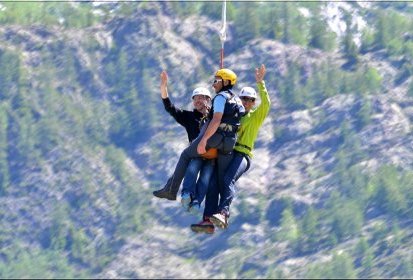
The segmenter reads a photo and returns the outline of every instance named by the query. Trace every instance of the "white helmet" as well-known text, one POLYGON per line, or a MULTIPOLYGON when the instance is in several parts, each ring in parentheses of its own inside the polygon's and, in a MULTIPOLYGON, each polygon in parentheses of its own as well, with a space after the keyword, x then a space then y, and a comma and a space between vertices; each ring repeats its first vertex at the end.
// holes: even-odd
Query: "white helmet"
POLYGON ((199 87, 195 89, 192 94, 191 98, 193 99, 195 96, 200 95, 206 96, 210 98, 211 98, 211 94, 210 94, 209 90, 203 87, 199 87))
POLYGON ((257 98, 257 94, 254 88, 250 87, 243 87, 240 92, 239 97, 248 97, 256 99, 257 98))

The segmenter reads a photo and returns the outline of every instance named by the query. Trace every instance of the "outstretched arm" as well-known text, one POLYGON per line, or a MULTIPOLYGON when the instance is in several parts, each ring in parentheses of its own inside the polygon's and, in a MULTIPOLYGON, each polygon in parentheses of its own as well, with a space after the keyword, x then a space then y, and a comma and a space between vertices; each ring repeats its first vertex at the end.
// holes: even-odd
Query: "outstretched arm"
POLYGON ((271 105, 269 95, 266 88, 264 78, 266 71, 265 65, 263 63, 260 67, 255 69, 255 73, 258 90, 260 96, 261 102, 254 112, 254 117, 258 122, 261 125, 268 113, 271 105))
POLYGON ((167 87, 168 82, 168 78, 167 71, 163 70, 160 75, 160 85, 161 97, 166 111, 180 124, 185 127, 188 122, 188 118, 187 114, 188 112, 180 108, 175 107, 175 106, 171 101, 169 98, 167 87))

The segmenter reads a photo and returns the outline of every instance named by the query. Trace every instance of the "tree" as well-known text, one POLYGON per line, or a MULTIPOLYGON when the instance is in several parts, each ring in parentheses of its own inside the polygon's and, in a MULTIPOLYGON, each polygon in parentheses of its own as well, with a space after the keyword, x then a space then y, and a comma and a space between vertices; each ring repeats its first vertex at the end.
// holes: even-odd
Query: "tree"
POLYGON ((374 43, 375 37, 375 36, 373 28, 372 28, 367 27, 362 30, 361 41, 360 51, 361 53, 365 53, 369 51, 370 49, 374 47, 375 41, 374 43))
POLYGON ((359 234, 363 224, 363 214, 362 210, 356 202, 352 201, 343 201, 345 202, 337 203, 332 210, 332 214, 333 219, 331 224, 333 233, 339 241, 359 234))
POLYGON ((288 72, 282 89, 280 89, 281 93, 281 98, 286 105, 292 109, 296 109, 303 105, 303 101, 304 97, 300 93, 300 72, 299 65, 293 61, 288 61, 288 72))
POLYGON ((323 21, 319 13, 315 14, 314 13, 310 20, 310 27, 308 43, 310 47, 316 48, 327 51, 330 50, 334 47, 334 39, 333 35, 330 31, 329 33, 328 27, 325 22, 326 21, 323 21))
POLYGON ((362 203, 356 199, 348 199, 341 195, 339 191, 332 191, 329 198, 326 203, 325 207, 326 209, 325 218, 326 226, 330 228, 330 234, 331 240, 342 241, 355 236, 359 234, 361 230, 363 223, 363 210, 360 205, 362 203))
POLYGON ((278 7, 280 6, 276 5, 269 5, 266 3, 268 5, 267 8, 269 9, 267 14, 267 18, 264 22, 268 23, 268 37, 271 39, 280 40, 282 37, 283 30, 282 26, 281 17, 282 14, 278 7))
POLYGON ((360 130, 371 122, 372 111, 373 111, 370 99, 367 98, 369 97, 362 95, 364 96, 360 97, 360 103, 359 101, 360 106, 359 109, 356 114, 356 125, 358 130, 360 130))
POLYGON ((287 2, 282 2, 283 11, 282 15, 283 23, 283 29, 282 42, 286 44, 288 44, 292 42, 291 33, 291 25, 292 17, 291 4, 287 2))
POLYGON ((7 190, 10 183, 10 178, 8 158, 8 141, 7 137, 8 125, 9 120, 8 119, 7 106, 1 103, 0 110, 0 195, 4 194, 7 190))
POLYGON ((400 186, 401 183, 400 180, 401 177, 395 166, 382 166, 377 172, 375 176, 372 179, 376 187, 376 192, 374 196, 374 200, 378 207, 390 214, 397 215, 405 215, 409 209, 408 204, 406 200, 406 196, 403 192, 400 186))
POLYGON ((257 11, 257 7, 255 3, 250 3, 252 2, 247 3, 243 2, 245 3, 241 3, 235 18, 235 23, 237 38, 238 43, 242 45, 246 44, 250 40, 256 37, 259 33, 260 24, 257 11))
POLYGON ((87 249, 87 247, 90 246, 90 242, 91 242, 87 237, 83 229, 77 229, 72 225, 70 225, 67 234, 67 247, 73 258, 84 261, 86 257, 84 256, 88 254, 87 249))
POLYGON ((294 248, 296 244, 296 241, 300 238, 300 233, 297 221, 296 220, 292 211, 291 207, 289 207, 284 210, 282 214, 281 225, 280 231, 277 234, 277 239, 281 240, 282 241, 288 241, 294 248))
POLYGON ((356 278, 356 274, 351 256, 344 252, 343 253, 334 255, 331 265, 330 279, 354 279, 356 278))
POLYGON ((304 278, 311 279, 353 279, 357 277, 352 261, 351 256, 344 252, 339 254, 335 253, 331 261, 324 263, 320 263, 310 266, 307 273, 304 278))
POLYGON ((343 39, 343 49, 345 56, 347 60, 346 67, 351 67, 349 68, 354 69, 357 67, 358 61, 358 48, 354 41, 354 32, 352 25, 352 18, 350 14, 346 12, 345 16, 346 30, 345 35, 343 39))
POLYGON ((66 255, 61 252, 54 250, 44 250, 25 248, 26 249, 15 250, 18 252, 13 252, 12 259, 5 262, 0 262, 0 276, 5 279, 14 278, 24 279, 25 278, 36 279, 40 278, 45 279, 51 279, 60 278, 69 279, 78 278, 82 279, 91 278, 91 276, 79 271, 73 266, 71 264, 66 255))
POLYGON ((374 252, 364 237, 362 237, 356 245, 354 252, 355 263, 356 267, 360 267, 362 269, 358 276, 361 278, 370 278, 370 274, 373 267, 374 252))
POLYGON ((385 48, 390 38, 390 33, 391 31, 389 29, 390 25, 388 24, 387 19, 384 13, 385 12, 380 11, 377 16, 377 19, 375 27, 376 32, 374 37, 375 39, 374 41, 376 46, 379 48, 385 48))
POLYGON ((382 80, 383 80, 377 69, 370 67, 366 67, 364 70, 363 77, 364 77, 363 81, 365 85, 367 92, 375 94, 381 89, 382 84, 382 80))
POLYGON ((21 65, 19 56, 9 51, 2 51, 0 48, 0 90, 1 88, 0 95, 0 100, 6 100, 14 95, 18 93, 18 87, 20 79, 21 65))
MULTIPOLYGON (((200 13, 200 14, 205 15, 215 20, 220 20, 221 18, 222 8, 222 4, 219 2, 201 2, 200 13)), ((228 5, 231 3, 227 3, 227 8, 228 10, 228 5)), ((176 3, 171 4, 174 5, 176 5, 176 3)))
POLYGON ((300 230, 301 233, 297 248, 301 252, 306 253, 311 252, 315 252, 317 249, 317 245, 320 241, 320 229, 319 231, 320 225, 318 220, 319 218, 318 213, 312 208, 314 207, 309 207, 309 208, 302 220, 300 230))

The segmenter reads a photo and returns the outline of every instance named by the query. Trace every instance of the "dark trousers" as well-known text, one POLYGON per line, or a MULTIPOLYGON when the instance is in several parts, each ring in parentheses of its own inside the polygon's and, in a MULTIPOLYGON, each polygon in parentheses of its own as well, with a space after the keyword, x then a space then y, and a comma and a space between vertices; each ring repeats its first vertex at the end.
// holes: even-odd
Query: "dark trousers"
POLYGON ((224 212, 229 216, 229 209, 233 199, 235 195, 235 184, 238 179, 250 168, 250 158, 244 154, 234 151, 232 160, 230 163, 224 176, 224 181, 221 187, 218 183, 217 179, 216 172, 213 173, 211 178, 206 197, 204 213, 204 217, 208 217, 220 212, 224 212))

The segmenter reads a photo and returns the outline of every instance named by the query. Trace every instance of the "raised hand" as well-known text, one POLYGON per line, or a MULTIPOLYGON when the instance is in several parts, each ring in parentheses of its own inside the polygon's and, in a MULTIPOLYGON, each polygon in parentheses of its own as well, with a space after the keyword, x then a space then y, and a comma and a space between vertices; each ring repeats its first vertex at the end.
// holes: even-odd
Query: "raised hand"
POLYGON ((256 82, 259 83, 263 81, 266 71, 265 65, 263 64, 259 67, 261 68, 256 68, 255 70, 256 82))
POLYGON ((168 97, 167 87, 168 81, 168 76, 166 71, 164 70, 163 70, 160 75, 161 82, 160 85, 161 97, 165 99, 166 98, 168 97))
POLYGON ((167 86, 168 80, 168 76, 166 71, 164 70, 163 70, 160 75, 161 81, 161 86, 167 86))

